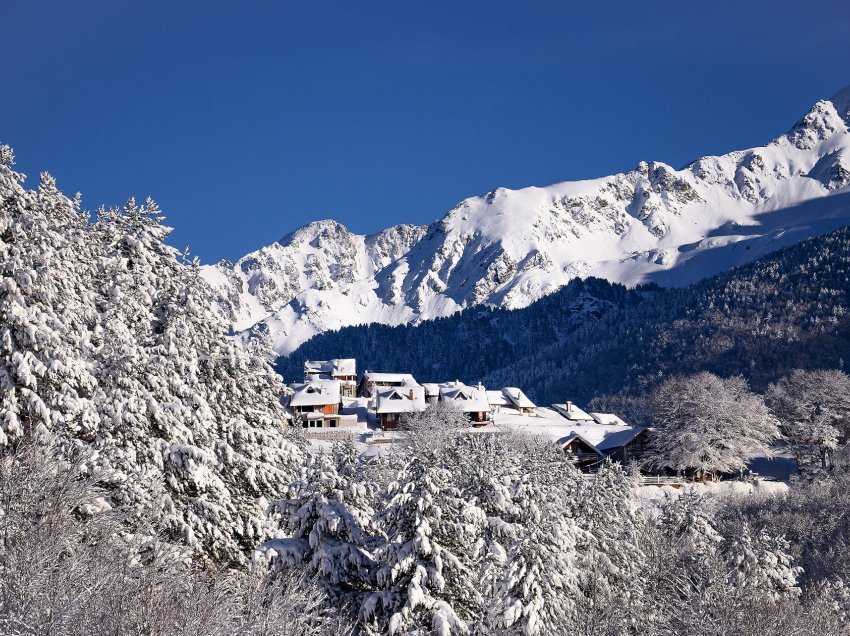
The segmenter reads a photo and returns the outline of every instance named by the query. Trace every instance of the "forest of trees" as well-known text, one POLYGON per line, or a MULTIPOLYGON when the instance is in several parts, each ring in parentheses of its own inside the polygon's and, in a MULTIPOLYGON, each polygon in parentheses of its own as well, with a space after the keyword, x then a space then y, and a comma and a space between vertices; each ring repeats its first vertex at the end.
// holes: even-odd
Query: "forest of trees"
MULTIPOLYGON (((26 189, 7 146, 0 148, 0 633, 13 635, 342 634, 692 635, 763 634, 835 635, 848 633, 850 600, 850 473, 842 438, 849 408, 832 393, 846 389, 848 377, 835 371, 746 374, 764 398, 754 397, 733 363, 725 374, 703 375, 695 357, 681 369, 694 374, 651 382, 658 407, 665 406, 664 387, 699 398, 706 395, 745 402, 748 421, 760 416, 762 442, 769 443, 778 425, 809 470, 785 492, 704 500, 688 493, 647 505, 630 471, 607 463, 592 477, 579 472, 552 442, 531 436, 469 433, 455 413, 438 408, 403 422, 403 437, 368 461, 349 443, 316 452, 287 423, 279 400, 285 388, 259 338, 243 349, 227 332, 194 260, 164 244, 169 232, 154 201, 88 214, 45 173, 36 190, 26 189)), ((610 319, 653 315, 661 290, 632 291, 588 280, 547 301, 562 312, 528 314, 525 346, 551 362, 586 337, 597 343, 582 360, 606 355, 601 330, 610 319), (543 328, 552 330, 548 343, 536 342, 543 328)), ((832 295, 819 314, 803 301, 815 275, 831 291, 849 241, 839 232, 825 240, 819 263, 781 254, 773 274, 798 270, 800 311, 763 324, 767 339, 804 328, 800 349, 833 336, 841 320, 823 317, 842 305, 832 295)), ((674 294, 704 302, 738 280, 756 280, 764 262, 733 276, 674 294)), ((763 314, 756 298, 781 291, 755 287, 736 296, 752 321, 763 314)), ((495 338, 524 314, 478 311, 495 338)), ((651 359, 601 388, 612 395, 625 386, 623 378, 654 375, 651 359)), ((843 351, 839 342, 824 351, 800 352, 796 359, 827 362, 843 351)), ((470 360, 485 353, 471 324, 466 325, 470 360)), ((692 333, 683 326, 670 341, 645 346, 647 356, 692 333)), ((613 352, 636 336, 627 329, 609 343, 613 352)), ((728 411, 721 424, 740 434, 741 419, 728 411)), ((646 339, 662 326, 647 320, 646 339)), ((677 320, 690 320, 683 300, 677 320)))

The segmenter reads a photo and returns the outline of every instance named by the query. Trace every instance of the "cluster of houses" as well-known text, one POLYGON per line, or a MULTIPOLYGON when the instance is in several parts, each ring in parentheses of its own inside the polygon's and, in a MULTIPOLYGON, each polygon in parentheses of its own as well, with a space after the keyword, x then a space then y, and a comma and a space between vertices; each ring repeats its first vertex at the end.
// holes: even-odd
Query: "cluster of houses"
POLYGON ((480 384, 471 386, 457 380, 443 383, 418 383, 412 375, 405 373, 383 373, 367 371, 358 378, 355 359, 335 359, 323 361, 306 361, 304 367, 304 381, 290 384, 285 403, 295 422, 308 429, 354 429, 369 421, 384 431, 394 431, 406 415, 423 411, 436 402, 449 402, 469 418, 471 428, 494 427, 494 419, 509 420, 509 416, 540 417, 543 410, 554 414, 559 423, 574 429, 556 441, 579 467, 588 467, 607 457, 625 463, 638 457, 645 448, 648 429, 629 426, 614 414, 588 413, 569 402, 541 409, 518 387, 505 387, 499 390, 488 390, 480 384))

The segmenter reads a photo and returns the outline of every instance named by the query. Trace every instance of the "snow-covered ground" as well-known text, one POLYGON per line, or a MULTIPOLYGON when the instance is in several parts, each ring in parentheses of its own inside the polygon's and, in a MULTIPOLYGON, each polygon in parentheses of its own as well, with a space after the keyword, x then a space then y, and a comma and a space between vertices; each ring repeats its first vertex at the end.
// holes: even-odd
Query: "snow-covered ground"
POLYGON ((762 147, 701 158, 679 170, 659 162, 642 162, 633 170, 604 178, 513 190, 500 188, 481 196, 469 197, 429 226, 398 225, 373 235, 357 235, 333 220, 316 221, 237 261, 204 267, 204 276, 221 298, 221 304, 237 332, 264 322, 276 352, 285 356, 315 334, 349 325, 373 323, 402 324, 441 317, 477 303, 519 309, 560 288, 574 277, 595 276, 630 285, 653 281, 667 286, 690 283, 817 234, 826 232, 850 223, 850 87, 828 100, 820 101, 790 131, 762 147))

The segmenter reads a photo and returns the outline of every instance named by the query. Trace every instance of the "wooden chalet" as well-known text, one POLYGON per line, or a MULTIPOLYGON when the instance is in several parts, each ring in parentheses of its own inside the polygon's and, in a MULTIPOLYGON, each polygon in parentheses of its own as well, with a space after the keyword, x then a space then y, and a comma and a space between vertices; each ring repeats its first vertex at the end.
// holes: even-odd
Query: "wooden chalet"
POLYGON ((296 383, 289 385, 292 392, 288 405, 289 410, 293 417, 300 419, 306 428, 334 428, 340 426, 341 420, 340 411, 341 401, 340 380, 312 380, 304 383, 296 383))
POLYGON ((458 381, 440 385, 440 401, 452 403, 468 416, 473 426, 486 426, 491 424, 490 417, 490 408, 484 387, 480 385, 476 387, 470 387, 458 381))
POLYGON ((406 414, 424 411, 427 407, 424 387, 417 385, 405 385, 398 387, 392 387, 379 390, 376 397, 376 412, 378 420, 383 430, 397 430, 402 417, 406 414))
POLYGON ((338 380, 340 384, 341 397, 353 397, 356 392, 357 384, 356 359, 333 359, 324 361, 305 361, 304 368, 305 383, 314 380, 338 380))
POLYGON ((373 398, 380 390, 400 387, 408 385, 418 385, 412 374, 400 373, 383 373, 366 371, 361 379, 357 389, 357 396, 362 397, 373 398))
POLYGON ((650 435, 650 429, 643 427, 633 427, 625 430, 609 433, 596 445, 597 449, 612 460, 624 464, 640 460, 647 449, 650 435))
POLYGON ((571 459, 576 466, 580 468, 585 468, 600 461, 604 458, 604 454, 593 444, 584 437, 575 432, 571 432, 570 435, 560 439, 556 442, 571 459))

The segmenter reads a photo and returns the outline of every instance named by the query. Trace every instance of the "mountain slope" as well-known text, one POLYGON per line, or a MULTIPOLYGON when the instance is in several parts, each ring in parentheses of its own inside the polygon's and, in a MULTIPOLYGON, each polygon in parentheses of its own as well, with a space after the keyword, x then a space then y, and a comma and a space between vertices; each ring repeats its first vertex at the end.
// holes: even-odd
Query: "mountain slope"
POLYGON ((514 190, 499 188, 487 194, 466 199, 439 220, 426 227, 400 225, 370 236, 356 235, 334 221, 317 221, 234 263, 222 262, 204 269, 206 279, 217 291, 236 331, 257 326, 267 331, 278 354, 288 354, 312 335, 348 325, 373 323, 404 324, 449 315, 466 307, 482 304, 506 308, 524 307, 579 277, 594 276, 629 285, 651 282, 671 286, 687 284, 815 235, 850 223, 850 87, 828 100, 820 101, 791 130, 765 146, 697 160, 679 170, 659 162, 642 162, 632 171, 598 179, 514 190))
MULTIPOLYGON (((850 361, 850 228, 843 228, 796 245, 686 287, 664 288, 652 285, 630 289, 598 279, 574 280, 557 292, 519 310, 469 308, 450 317, 408 326, 358 326, 316 336, 289 356, 278 360, 278 370, 286 377, 300 377, 305 359, 325 359, 345 355, 355 355, 363 368, 411 372, 422 383, 459 378, 472 383, 481 380, 488 386, 518 386, 542 404, 572 400, 584 403, 601 395, 622 394, 639 397, 668 375, 708 370, 725 377, 742 373, 757 391, 796 368, 847 368, 850 361)), ((617 413, 628 406, 619 402, 617 413)))

